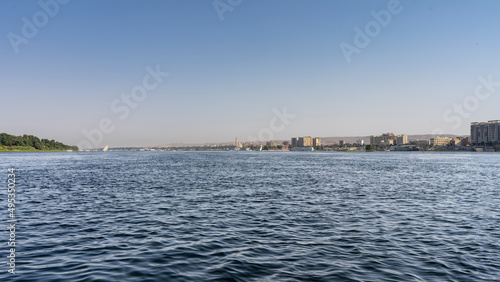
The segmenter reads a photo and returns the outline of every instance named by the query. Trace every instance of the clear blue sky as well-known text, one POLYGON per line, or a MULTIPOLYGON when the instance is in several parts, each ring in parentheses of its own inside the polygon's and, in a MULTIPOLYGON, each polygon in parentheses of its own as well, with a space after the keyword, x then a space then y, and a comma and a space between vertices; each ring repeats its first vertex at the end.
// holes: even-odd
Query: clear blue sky
POLYGON ((274 139, 287 139, 292 136, 349 136, 379 134, 385 132, 416 134, 430 133, 439 128, 447 134, 468 134, 470 121, 499 119, 500 87, 487 98, 470 107, 457 127, 455 112, 447 116, 455 121, 446 121, 442 116, 456 104, 463 104, 480 83, 477 77, 491 75, 494 81, 500 81, 499 1, 400 1, 401 13, 392 14, 391 20, 348 63, 339 45, 343 42, 354 45, 355 27, 363 29, 374 19, 370 12, 386 9, 390 1, 352 1, 244 0, 220 19, 212 1, 108 1, 74 0, 64 5, 25 43, 18 44, 18 54, 14 51, 9 34, 23 35, 24 16, 33 24, 35 14, 43 24, 42 8, 38 1, 5 0, 0 2, 0 90, 1 96, 0 131, 18 135, 26 133, 75 145, 86 138, 81 131, 97 128, 101 119, 110 118, 115 130, 104 134, 102 144, 113 146, 139 146, 182 142, 191 143, 232 141, 236 136, 245 141, 267 127, 274 116, 273 109, 284 109, 297 116, 282 130, 274 133, 274 139), (112 102, 142 83, 147 66, 157 67, 169 74, 123 121, 111 108, 112 102))

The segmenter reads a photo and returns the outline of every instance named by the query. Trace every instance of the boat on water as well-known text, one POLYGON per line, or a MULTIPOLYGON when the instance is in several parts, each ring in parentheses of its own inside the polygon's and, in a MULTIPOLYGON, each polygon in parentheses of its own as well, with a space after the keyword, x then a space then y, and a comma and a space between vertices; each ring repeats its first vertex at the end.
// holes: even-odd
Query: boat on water
POLYGON ((104 152, 108 151, 109 148, 107 144, 103 149, 102 151, 104 152))

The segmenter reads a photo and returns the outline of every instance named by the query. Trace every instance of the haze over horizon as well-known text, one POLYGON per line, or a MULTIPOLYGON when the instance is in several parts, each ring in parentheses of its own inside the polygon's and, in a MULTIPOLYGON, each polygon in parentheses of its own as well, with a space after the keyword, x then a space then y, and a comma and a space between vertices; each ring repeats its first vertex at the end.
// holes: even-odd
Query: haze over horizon
POLYGON ((500 40, 497 36, 499 1, 470 2, 440 1, 298 1, 229 1, 192 1, 71 1, 66 4, 54 0, 28 1, 0 1, 0 15, 2 19, 0 49, 2 106, 0 131, 15 135, 30 134, 74 145, 88 139, 84 133, 102 132, 102 140, 96 147, 148 146, 175 143, 228 142, 237 137, 242 141, 257 139, 288 139, 293 136, 364 136, 389 132, 406 135, 439 133, 468 135, 470 122, 499 119, 500 85, 499 57, 494 54, 500 47, 500 40), (343 46, 353 46, 357 51, 346 57, 343 46), (134 90, 140 99, 125 101, 134 90), (365 29, 373 22, 378 24, 379 30, 365 29), (356 39, 365 37, 364 46, 356 45, 356 39))

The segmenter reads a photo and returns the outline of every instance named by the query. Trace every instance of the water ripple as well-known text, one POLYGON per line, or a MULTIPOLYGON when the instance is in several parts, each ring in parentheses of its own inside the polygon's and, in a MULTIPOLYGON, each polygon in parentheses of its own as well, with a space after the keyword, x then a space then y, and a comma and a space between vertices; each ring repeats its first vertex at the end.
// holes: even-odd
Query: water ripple
MULTIPOLYGON (((16 276, 0 271, 0 281, 500 281, 500 186, 499 182, 500 154, 385 153, 247 153, 225 152, 109 152, 105 153, 22 153, 0 154, 0 173, 13 165, 18 168, 18 198, 16 236, 18 240, 16 276)), ((6 193, 2 188, 1 205, 6 206, 6 193)), ((0 238, 8 238, 8 230, 1 230, 0 238)))

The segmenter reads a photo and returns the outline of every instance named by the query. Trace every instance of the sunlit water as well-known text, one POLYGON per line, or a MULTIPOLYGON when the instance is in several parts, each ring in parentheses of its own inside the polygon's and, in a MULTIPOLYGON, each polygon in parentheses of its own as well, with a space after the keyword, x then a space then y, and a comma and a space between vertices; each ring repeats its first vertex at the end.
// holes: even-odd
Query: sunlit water
MULTIPOLYGON (((0 153, 0 178, 6 180, 9 167, 16 166, 17 192, 16 274, 6 273, 9 230, 0 231, 0 281, 403 281, 500 281, 500 154, 476 153, 347 153, 169 152, 99 152, 95 153, 0 153)), ((2 181, 0 219, 7 221, 7 183, 2 181)))

